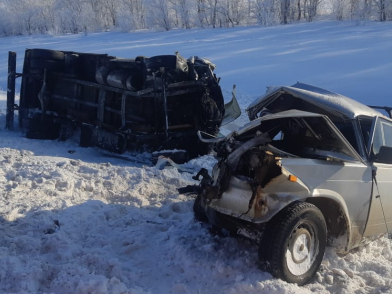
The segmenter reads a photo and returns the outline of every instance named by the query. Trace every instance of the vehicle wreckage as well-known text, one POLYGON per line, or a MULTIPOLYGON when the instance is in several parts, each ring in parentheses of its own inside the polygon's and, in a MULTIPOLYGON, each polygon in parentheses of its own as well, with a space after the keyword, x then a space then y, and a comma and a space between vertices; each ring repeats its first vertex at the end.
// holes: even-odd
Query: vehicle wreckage
POLYGON ((269 88, 266 94, 258 99, 248 107, 247 112, 251 121, 236 131, 220 138, 208 138, 199 133, 201 141, 215 143, 214 148, 218 161, 210 176, 204 168, 193 178, 200 180, 200 185, 184 187, 180 192, 195 190, 197 196, 193 207, 196 220, 210 223, 214 227, 226 229, 234 234, 242 235, 259 243, 259 260, 263 268, 279 278, 301 285, 307 283, 316 273, 321 263, 326 244, 333 246, 342 254, 362 244, 367 237, 389 232, 387 228, 392 228, 392 198, 390 194, 392 187, 392 132, 391 107, 378 107, 388 112, 389 118, 374 109, 349 98, 309 85, 298 83, 290 87, 269 88))
POLYGON ((259 260, 263 268, 279 278, 301 285, 309 282, 318 270, 327 244, 333 246, 342 254, 360 245, 370 237, 389 232, 392 227, 392 199, 389 194, 392 188, 392 107, 368 107, 354 100, 326 90, 300 83, 291 86, 269 88, 267 92, 248 107, 249 123, 224 137, 215 137, 222 122, 233 120, 240 112, 235 98, 224 106, 219 81, 213 73, 214 65, 205 59, 193 58, 186 60, 177 54, 172 56, 139 57, 129 60, 116 58, 105 54, 93 54, 37 49, 27 49, 22 74, 16 73, 16 54, 10 51, 6 126, 12 130, 14 110, 19 111, 19 125, 26 130, 26 137, 49 139, 67 139, 76 125, 81 127, 81 146, 97 145, 119 153, 128 148, 154 150, 177 148, 186 150, 194 156, 207 151, 198 143, 198 139, 206 144, 213 144, 218 161, 210 175, 202 168, 194 178, 200 180, 200 185, 179 190, 183 192, 193 190, 197 193, 193 208, 196 219, 251 239, 259 243, 259 260), (15 105, 15 80, 22 76, 20 103, 15 105), (388 113, 389 118, 374 109, 379 108, 388 113))
POLYGON ((22 73, 16 73, 16 52, 9 52, 8 89, 6 127, 13 130, 15 109, 19 112, 19 125, 26 133, 26 137, 38 139, 56 139, 65 140, 69 138, 76 126, 81 128, 80 145, 86 147, 95 145, 116 153, 122 153, 127 149, 146 151, 174 149, 186 150, 191 157, 206 153, 209 148, 198 140, 197 130, 216 135, 222 123, 228 123, 240 115, 240 110, 234 95, 232 101, 225 105, 218 79, 214 73, 215 65, 206 59, 195 57, 185 59, 178 54, 149 57, 139 56, 134 59, 124 59, 104 54, 97 54, 41 49, 26 49, 22 73), (15 104, 15 80, 22 76, 19 106, 15 104))

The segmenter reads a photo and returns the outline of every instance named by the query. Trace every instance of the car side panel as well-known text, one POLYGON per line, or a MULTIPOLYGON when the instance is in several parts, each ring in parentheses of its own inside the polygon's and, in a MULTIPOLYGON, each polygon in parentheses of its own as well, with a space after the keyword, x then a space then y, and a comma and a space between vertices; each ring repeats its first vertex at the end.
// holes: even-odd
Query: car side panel
POLYGON ((374 167, 376 171, 377 184, 374 185, 373 190, 373 194, 369 216, 368 222, 364 233, 364 237, 381 234, 387 232, 387 227, 389 232, 391 231, 392 227, 392 166, 387 164, 374 163, 374 167))
POLYGON ((258 188, 252 200, 252 188, 247 180, 232 176, 229 189, 223 193, 221 198, 211 200, 210 207, 225 214, 256 223, 266 222, 285 206, 295 201, 305 201, 310 197, 325 197, 333 200, 340 204, 350 223, 349 231, 350 237, 350 247, 360 242, 364 232, 369 210, 372 185, 372 172, 370 167, 360 162, 344 162, 297 158, 283 158, 278 162, 282 169, 282 174, 273 179, 264 188, 258 188), (296 181, 292 182, 288 179, 290 174, 297 177, 296 181))
POLYGON ((340 202, 347 207, 348 217, 351 224, 351 231, 357 235, 353 241, 354 243, 359 242, 360 237, 364 232, 368 215, 371 196, 372 182, 372 168, 359 162, 339 162, 319 160, 303 159, 298 163, 290 159, 282 159, 282 166, 294 175, 301 179, 311 192, 313 197, 323 196, 331 198, 337 198, 332 195, 339 195, 341 198, 340 202))

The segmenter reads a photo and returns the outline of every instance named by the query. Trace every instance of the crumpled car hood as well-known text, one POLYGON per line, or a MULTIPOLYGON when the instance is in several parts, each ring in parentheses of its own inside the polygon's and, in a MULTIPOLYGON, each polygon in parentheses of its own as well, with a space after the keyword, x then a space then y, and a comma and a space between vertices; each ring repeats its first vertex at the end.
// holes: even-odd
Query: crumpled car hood
POLYGON ((316 107, 325 111, 325 114, 329 113, 336 116, 340 116, 352 119, 360 115, 373 116, 383 116, 381 113, 357 101, 339 94, 320 88, 302 83, 296 83, 295 85, 291 86, 270 87, 265 94, 257 99, 247 107, 247 111, 250 121, 260 116, 259 113, 265 109, 273 112, 277 112, 295 108, 303 110, 308 107, 316 107))
MULTIPOLYGON (((230 137, 235 136, 240 137, 246 135, 246 133, 254 129, 259 125, 267 121, 276 120, 278 122, 283 119, 288 119, 299 120, 309 118, 317 119, 317 124, 324 129, 328 131, 330 135, 335 141, 334 145, 339 146, 339 152, 334 152, 331 150, 324 150, 323 155, 327 157, 344 161, 363 161, 363 160, 351 145, 327 116, 320 114, 296 110, 289 110, 277 113, 265 115, 252 121, 240 128, 235 132, 227 136, 230 137)), ((309 133, 316 133, 313 129, 315 125, 309 125, 305 123, 304 126, 309 133)), ((320 142, 325 138, 319 138, 320 142)))

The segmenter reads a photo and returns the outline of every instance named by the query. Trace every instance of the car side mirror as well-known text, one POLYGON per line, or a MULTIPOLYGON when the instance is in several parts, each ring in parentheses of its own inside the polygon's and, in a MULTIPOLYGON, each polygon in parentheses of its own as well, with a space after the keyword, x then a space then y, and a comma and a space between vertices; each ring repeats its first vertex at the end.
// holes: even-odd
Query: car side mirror
POLYGON ((386 146, 381 146, 379 152, 374 157, 374 161, 376 162, 383 163, 392 164, 392 147, 386 146))

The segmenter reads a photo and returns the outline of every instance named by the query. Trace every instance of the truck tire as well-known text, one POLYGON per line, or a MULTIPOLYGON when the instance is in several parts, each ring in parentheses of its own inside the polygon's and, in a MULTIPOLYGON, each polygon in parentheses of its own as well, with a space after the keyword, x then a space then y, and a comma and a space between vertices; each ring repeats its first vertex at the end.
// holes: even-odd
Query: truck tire
POLYGON ((60 71, 64 69, 64 63, 59 61, 52 60, 36 59, 30 59, 30 67, 34 69, 37 69, 41 70, 45 69, 53 71, 60 71))
POLYGON ((61 51, 52 50, 44 49, 32 49, 30 53, 30 58, 34 59, 38 59, 55 60, 60 61, 64 60, 64 53, 61 51))
POLYGON ((160 68, 164 68, 168 70, 172 70, 176 69, 176 63, 177 59, 176 56, 170 55, 159 55, 161 56, 156 56, 148 58, 145 59, 145 65, 147 69, 151 69, 155 70, 160 68))
POLYGON ((326 245, 327 233, 326 224, 322 213, 317 207, 309 203, 304 203, 296 202, 289 205, 281 211, 268 223, 259 247, 259 259, 264 270, 268 271, 274 276, 290 283, 296 283, 299 285, 304 285, 312 279, 318 270, 324 255, 326 245))
POLYGON ((33 119, 27 118, 23 120, 23 127, 25 128, 26 132, 26 138, 32 139, 51 140, 58 139, 60 134, 60 124, 54 122, 49 120, 47 121, 42 121, 37 119, 33 119))
POLYGON ((140 62, 136 62, 135 59, 125 59, 115 58, 117 59, 113 59, 109 60, 110 69, 111 68, 119 68, 133 70, 137 72, 142 70, 140 62))

